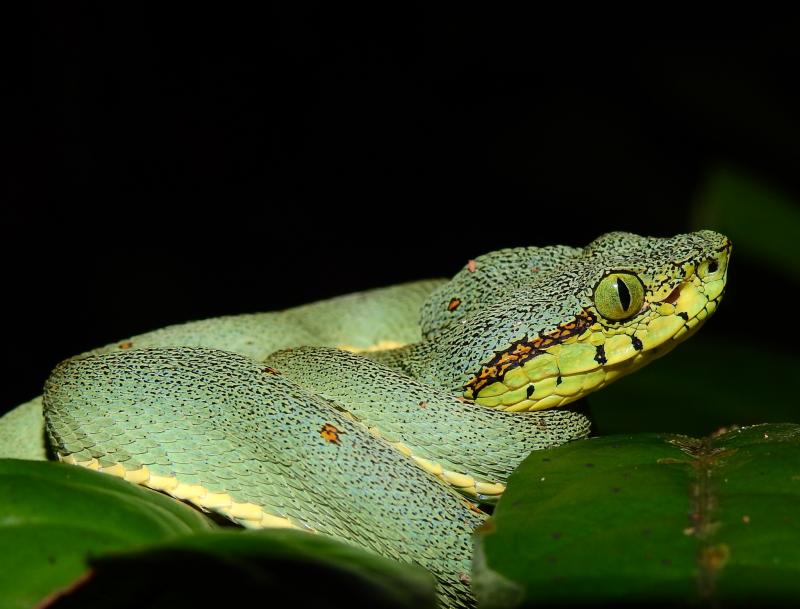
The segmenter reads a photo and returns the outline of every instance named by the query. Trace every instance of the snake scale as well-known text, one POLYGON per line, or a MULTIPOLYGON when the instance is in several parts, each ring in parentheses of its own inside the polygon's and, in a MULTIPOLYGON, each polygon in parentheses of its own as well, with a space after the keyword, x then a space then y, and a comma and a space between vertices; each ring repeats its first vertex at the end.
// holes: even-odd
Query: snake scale
POLYGON ((427 280, 340 297, 284 311, 223 317, 166 327, 70 359, 57 366, 45 384, 44 409, 48 439, 60 460, 116 475, 222 515, 246 527, 290 527, 329 535, 394 559, 423 565, 437 577, 439 597, 445 606, 473 605, 469 589, 472 532, 486 517, 478 506, 499 499, 509 474, 530 452, 588 436, 589 422, 582 413, 566 405, 661 356, 696 331, 717 306, 724 292, 731 246, 729 239, 709 230, 665 238, 650 238, 622 232, 607 233, 583 248, 561 246, 508 248, 473 259, 450 280, 427 280))

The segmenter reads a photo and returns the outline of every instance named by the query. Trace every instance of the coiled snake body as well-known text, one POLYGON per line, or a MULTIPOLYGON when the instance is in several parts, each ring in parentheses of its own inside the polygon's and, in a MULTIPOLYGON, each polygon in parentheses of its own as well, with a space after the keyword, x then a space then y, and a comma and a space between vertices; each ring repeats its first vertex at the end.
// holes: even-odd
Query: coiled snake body
POLYGON ((292 527, 330 535, 398 560, 418 563, 437 575, 440 597, 446 605, 470 604, 469 581, 472 531, 485 517, 477 505, 499 498, 507 477, 531 450, 547 448, 588 435, 587 417, 563 406, 644 365, 692 334, 715 309, 724 291, 731 242, 710 230, 663 239, 609 232, 582 249, 562 246, 500 250, 473 260, 450 281, 431 280, 365 292, 279 312, 217 318, 159 329, 65 361, 54 370, 45 386, 44 407, 48 438, 60 460, 110 473, 166 493, 249 527, 292 527))

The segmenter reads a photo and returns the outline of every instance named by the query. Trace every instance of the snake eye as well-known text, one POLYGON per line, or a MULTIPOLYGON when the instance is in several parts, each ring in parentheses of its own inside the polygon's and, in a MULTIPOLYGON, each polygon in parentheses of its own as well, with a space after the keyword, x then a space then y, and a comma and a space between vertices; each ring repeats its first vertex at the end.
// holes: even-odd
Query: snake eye
POLYGON ((623 321, 633 316, 640 311, 644 300, 644 288, 642 282, 636 275, 629 273, 612 273, 603 278, 595 289, 593 298, 596 309, 605 318, 614 321, 623 321))

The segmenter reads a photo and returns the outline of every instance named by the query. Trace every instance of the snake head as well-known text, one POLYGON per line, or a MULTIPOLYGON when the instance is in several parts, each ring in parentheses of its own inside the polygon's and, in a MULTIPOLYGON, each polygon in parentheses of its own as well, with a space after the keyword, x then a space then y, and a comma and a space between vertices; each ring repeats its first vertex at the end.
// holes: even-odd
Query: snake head
POLYGON ((584 248, 548 267, 547 271, 525 279, 440 333, 429 348, 417 375, 449 385, 452 390, 485 406, 512 411, 539 410, 568 404, 663 355, 694 333, 716 309, 725 289, 732 242, 727 237, 708 230, 666 238, 643 237, 620 231, 603 235, 584 248), (449 379, 435 378, 448 365, 460 374, 449 379))

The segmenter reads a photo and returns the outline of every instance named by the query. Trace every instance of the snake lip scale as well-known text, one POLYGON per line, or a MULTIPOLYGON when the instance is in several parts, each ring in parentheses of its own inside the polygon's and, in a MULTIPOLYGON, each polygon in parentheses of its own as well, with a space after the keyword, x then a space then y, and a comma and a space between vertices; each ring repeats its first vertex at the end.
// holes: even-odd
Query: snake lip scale
POLYGON ((450 280, 426 280, 344 296, 283 311, 229 316, 178 324, 119 341, 60 363, 47 380, 43 397, 45 430, 53 451, 62 461, 122 477, 252 528, 289 527, 330 536, 397 560, 418 563, 434 573, 443 606, 472 606, 469 584, 473 530, 487 518, 477 504, 499 500, 509 475, 528 454, 588 436, 589 420, 577 409, 563 407, 666 354, 698 330, 716 310, 725 290, 731 245, 726 237, 709 230, 664 238, 643 237, 626 232, 605 233, 583 248, 564 246, 510 248, 474 258, 450 280))

